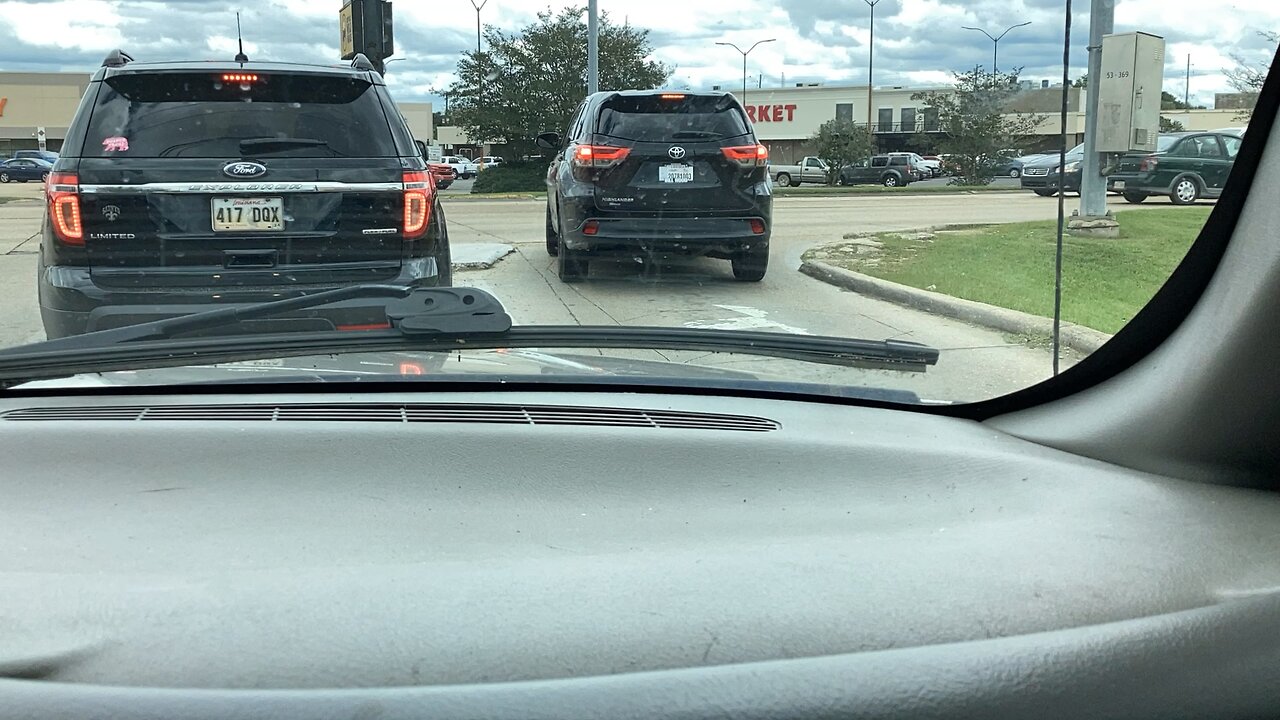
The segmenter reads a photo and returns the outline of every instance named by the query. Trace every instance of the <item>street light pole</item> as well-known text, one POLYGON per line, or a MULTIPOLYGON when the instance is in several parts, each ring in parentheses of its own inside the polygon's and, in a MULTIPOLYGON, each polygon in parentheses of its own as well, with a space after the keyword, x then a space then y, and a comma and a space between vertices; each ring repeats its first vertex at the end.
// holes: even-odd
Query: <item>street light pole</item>
POLYGON ((589 0, 588 5, 588 94, 593 94, 599 91, 599 73, 598 64, 599 60, 598 43, 598 15, 597 0, 589 0))
POLYGON ((881 0, 864 0, 870 8, 870 31, 868 61, 868 92, 867 105, 868 109, 867 122, 868 141, 874 146, 874 135, 872 122, 873 114, 873 70, 874 48, 874 25, 875 7, 881 0))
POLYGON ((982 33, 992 40, 993 44, 993 56, 992 75, 994 76, 998 71, 998 44, 1000 40, 1012 30, 1018 28, 1030 25, 1030 21, 1010 26, 998 36, 993 36, 985 30, 980 28, 963 26, 962 29, 977 31, 982 33))
POLYGON ((732 47, 742 54, 743 62, 742 89, 742 93, 741 102, 744 107, 747 105, 746 99, 747 95, 747 57, 758 46, 765 43, 775 42, 777 40, 772 38, 758 41, 745 51, 732 42, 718 42, 714 44, 719 45, 732 47))
POLYGON ((481 51, 481 12, 489 0, 480 0, 478 3, 477 0, 470 0, 475 9, 477 17, 476 28, 476 50, 477 56, 481 51))

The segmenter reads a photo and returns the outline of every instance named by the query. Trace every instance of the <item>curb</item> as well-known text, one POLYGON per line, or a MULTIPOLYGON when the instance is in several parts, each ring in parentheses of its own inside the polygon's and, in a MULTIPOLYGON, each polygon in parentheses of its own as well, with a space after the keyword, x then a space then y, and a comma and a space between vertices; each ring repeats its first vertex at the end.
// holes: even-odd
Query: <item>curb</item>
POLYGON ((870 191, 838 191, 817 189, 813 190, 795 190, 779 192, 775 189, 773 196, 777 198, 813 197, 877 196, 904 197, 908 196, 915 197, 966 195, 1022 195, 1025 191, 1016 189, 970 190, 941 190, 925 191, 919 190, 913 191, 908 189, 883 191, 878 190, 870 191))
MULTIPOLYGON (((801 273, 844 289, 927 312, 1014 334, 1052 335, 1053 321, 1049 318, 924 290, 876 278, 815 261, 803 261, 800 269, 801 273)), ((1113 336, 1084 326, 1063 322, 1060 326, 1060 337, 1063 346, 1084 354, 1091 354, 1113 336)))

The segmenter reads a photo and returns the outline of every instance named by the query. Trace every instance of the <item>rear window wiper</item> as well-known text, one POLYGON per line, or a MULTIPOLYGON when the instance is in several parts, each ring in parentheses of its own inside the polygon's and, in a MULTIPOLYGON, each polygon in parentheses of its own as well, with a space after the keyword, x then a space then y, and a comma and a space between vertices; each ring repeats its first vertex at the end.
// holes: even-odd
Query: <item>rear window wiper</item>
POLYGON ((332 150, 327 141, 313 138, 276 138, 264 137, 240 140, 239 145, 241 153, 253 153, 274 152, 299 148, 322 147, 332 150))
POLYGON ((585 326, 515 326, 499 300, 485 291, 462 287, 424 288, 372 284, 347 287, 284 300, 218 309, 0 350, 0 386, 9 387, 30 380, 84 373, 204 364, 289 355, 415 350, 420 351, 509 348, 562 348, 686 350, 748 354, 840 366, 920 372, 937 363, 940 351, 921 344, 891 340, 880 341, 767 332, 671 327, 585 326), (370 298, 384 298, 388 329, 351 332, 332 330, 182 336, 294 312, 370 298))

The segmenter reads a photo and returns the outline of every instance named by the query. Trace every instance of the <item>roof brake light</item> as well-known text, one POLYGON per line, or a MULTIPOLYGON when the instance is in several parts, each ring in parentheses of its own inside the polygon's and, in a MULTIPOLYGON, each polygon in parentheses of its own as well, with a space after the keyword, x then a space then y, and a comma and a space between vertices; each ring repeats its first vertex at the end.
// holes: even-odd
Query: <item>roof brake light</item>
POLYGON ((256 74, 244 73, 225 73, 221 76, 223 82, 238 83, 253 83, 258 81, 260 77, 256 74))

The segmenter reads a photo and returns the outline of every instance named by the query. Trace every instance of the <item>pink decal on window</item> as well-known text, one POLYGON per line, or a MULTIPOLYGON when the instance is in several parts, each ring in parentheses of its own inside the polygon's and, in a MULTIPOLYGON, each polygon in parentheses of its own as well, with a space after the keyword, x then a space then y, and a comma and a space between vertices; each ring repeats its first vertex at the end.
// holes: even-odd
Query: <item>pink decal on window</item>
POLYGON ((124 137, 116 136, 106 138, 102 141, 104 152, 124 151, 129 151, 129 146, 128 139, 124 137))

